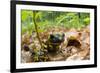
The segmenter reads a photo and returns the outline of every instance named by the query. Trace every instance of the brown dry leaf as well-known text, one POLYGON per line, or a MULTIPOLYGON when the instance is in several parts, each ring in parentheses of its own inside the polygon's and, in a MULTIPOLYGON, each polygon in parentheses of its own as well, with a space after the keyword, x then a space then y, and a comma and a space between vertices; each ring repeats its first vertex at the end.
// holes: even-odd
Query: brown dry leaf
POLYGON ((49 60, 52 61, 61 61, 66 59, 61 55, 59 54, 48 54, 49 60))
POLYGON ((32 60, 31 53, 29 51, 27 52, 23 50, 21 52, 21 62, 23 63, 27 63, 32 62, 32 60))
POLYGON ((89 45, 90 43, 90 37, 87 37, 83 42, 89 45))
POLYGON ((67 58, 66 60, 83 60, 87 55, 88 53, 89 55, 90 50, 89 49, 85 49, 85 50, 79 52, 67 58))
POLYGON ((30 44, 30 36, 28 32, 26 32, 26 33, 22 35, 22 44, 30 44))
POLYGON ((75 60, 81 60, 81 58, 77 53, 67 58, 66 61, 75 60))
MULTIPOLYGON (((61 49, 56 52, 62 51, 60 52, 62 53, 58 53, 52 54, 48 52, 49 61, 62 61, 67 60, 65 61, 72 60, 85 60, 83 59, 88 60, 90 57, 90 26, 86 26, 88 27, 85 27, 80 30, 79 30, 72 28, 70 30, 63 27, 59 27, 49 28, 43 32, 39 33, 41 39, 44 44, 48 39, 48 37, 50 34, 57 33, 65 33, 65 38, 63 44, 62 42, 60 46, 59 46, 60 48, 61 49), (68 44, 68 40, 70 37, 74 37, 75 41, 76 40, 81 44, 80 47, 76 47, 75 45, 67 46, 68 44)), ((38 39, 37 40, 36 36, 31 40, 34 42, 30 43, 30 36, 27 31, 26 33, 22 35, 22 47, 24 43, 25 44, 27 44, 30 48, 31 49, 37 48, 40 49, 42 48, 40 47, 38 39)), ((20 51, 22 52, 21 55, 22 53, 21 57, 22 57, 21 61, 24 63, 28 62, 32 62, 31 59, 32 59, 30 55, 31 53, 23 51, 23 50, 20 51)))

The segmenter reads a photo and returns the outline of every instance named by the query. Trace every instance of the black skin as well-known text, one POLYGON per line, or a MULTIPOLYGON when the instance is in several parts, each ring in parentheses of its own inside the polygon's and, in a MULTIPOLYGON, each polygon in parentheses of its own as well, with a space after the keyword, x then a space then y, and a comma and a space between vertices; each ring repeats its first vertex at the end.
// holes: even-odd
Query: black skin
POLYGON ((64 33, 62 34, 50 34, 50 38, 49 39, 51 43, 59 43, 59 44, 63 42, 64 40, 65 34, 64 33))
POLYGON ((47 47, 46 49, 48 49, 48 52, 57 52, 55 51, 59 50, 59 46, 60 46, 63 41, 64 43, 65 34, 63 33, 61 34, 50 34, 50 36, 46 43, 47 47))

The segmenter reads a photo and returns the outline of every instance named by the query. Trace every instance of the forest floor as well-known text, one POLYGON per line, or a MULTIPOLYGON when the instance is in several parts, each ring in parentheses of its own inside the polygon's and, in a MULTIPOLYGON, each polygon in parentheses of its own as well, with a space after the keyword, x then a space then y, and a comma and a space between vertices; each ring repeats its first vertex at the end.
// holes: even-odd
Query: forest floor
POLYGON ((79 30, 73 28, 69 29, 67 29, 63 27, 58 27, 50 28, 46 30, 43 32, 39 33, 40 42, 39 39, 38 40, 37 36, 36 32, 33 32, 30 36, 27 31, 25 34, 22 34, 22 38, 21 47, 22 45, 21 52, 21 62, 23 63, 38 62, 42 62, 46 61, 44 62, 51 61, 62 61, 77 60, 89 60, 90 58, 90 27, 88 24, 88 26, 79 30), (50 34, 62 34, 63 32, 65 36, 63 42, 62 42, 58 45, 56 46, 57 48, 54 47, 54 44, 48 44, 47 43, 49 42, 47 42, 49 38, 50 34), (51 49, 55 52, 52 52, 48 51, 49 48, 51 46, 52 46, 51 49), (50 46, 48 48, 48 45, 50 46), (41 45, 42 42, 42 47, 41 45), (55 50, 56 48, 56 52, 55 50))

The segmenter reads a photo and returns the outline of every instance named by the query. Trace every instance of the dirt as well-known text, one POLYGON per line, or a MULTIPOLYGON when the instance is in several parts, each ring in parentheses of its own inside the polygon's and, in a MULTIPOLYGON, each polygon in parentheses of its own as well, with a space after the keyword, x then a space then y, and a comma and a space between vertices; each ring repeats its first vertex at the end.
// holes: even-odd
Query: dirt
MULTIPOLYGON (((38 61, 38 62, 43 61, 44 61, 44 59, 42 61, 42 58, 41 60, 39 56, 41 55, 45 57, 46 54, 47 58, 46 60, 45 58, 45 61, 62 61, 77 60, 89 60, 90 58, 90 49, 91 51, 90 46, 90 31, 89 27, 91 26, 86 26, 88 27, 82 28, 81 30, 73 29, 75 28, 69 29, 65 29, 64 27, 56 28, 48 29, 44 32, 40 33, 39 32, 40 38, 45 48, 42 48, 41 47, 38 40, 36 36, 36 33, 32 34, 33 35, 28 35, 28 33, 22 35, 22 44, 21 44, 22 46, 21 53, 22 51, 21 56, 21 62, 24 63, 35 62, 35 61, 31 59, 34 59, 34 57, 32 57, 36 55, 39 60, 38 61), (63 33, 65 34, 64 41, 59 45, 58 46, 59 49, 52 53, 53 52, 48 52, 48 46, 44 44, 47 41, 50 34, 54 34, 57 33, 63 33), (25 48, 23 48, 23 45, 27 45, 31 50, 32 51, 28 50, 30 51, 25 51, 25 48), (45 54, 40 54, 41 50, 42 49, 42 52, 45 54), (33 56, 34 51, 35 53, 33 56), (46 50, 46 52, 43 51, 46 50), (35 50, 38 49, 37 51, 35 50)), ((53 48, 51 49, 56 49, 54 48, 53 48)))

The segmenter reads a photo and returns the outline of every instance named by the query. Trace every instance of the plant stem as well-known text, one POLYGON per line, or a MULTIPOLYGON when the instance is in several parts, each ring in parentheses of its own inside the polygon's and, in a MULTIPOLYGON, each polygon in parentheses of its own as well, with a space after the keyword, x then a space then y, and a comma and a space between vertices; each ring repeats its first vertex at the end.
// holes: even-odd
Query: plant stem
POLYGON ((43 48, 42 43, 42 42, 39 36, 38 27, 36 23, 35 17, 36 13, 37 12, 33 11, 33 19, 34 23, 37 36, 38 40, 40 44, 41 48, 43 48))

